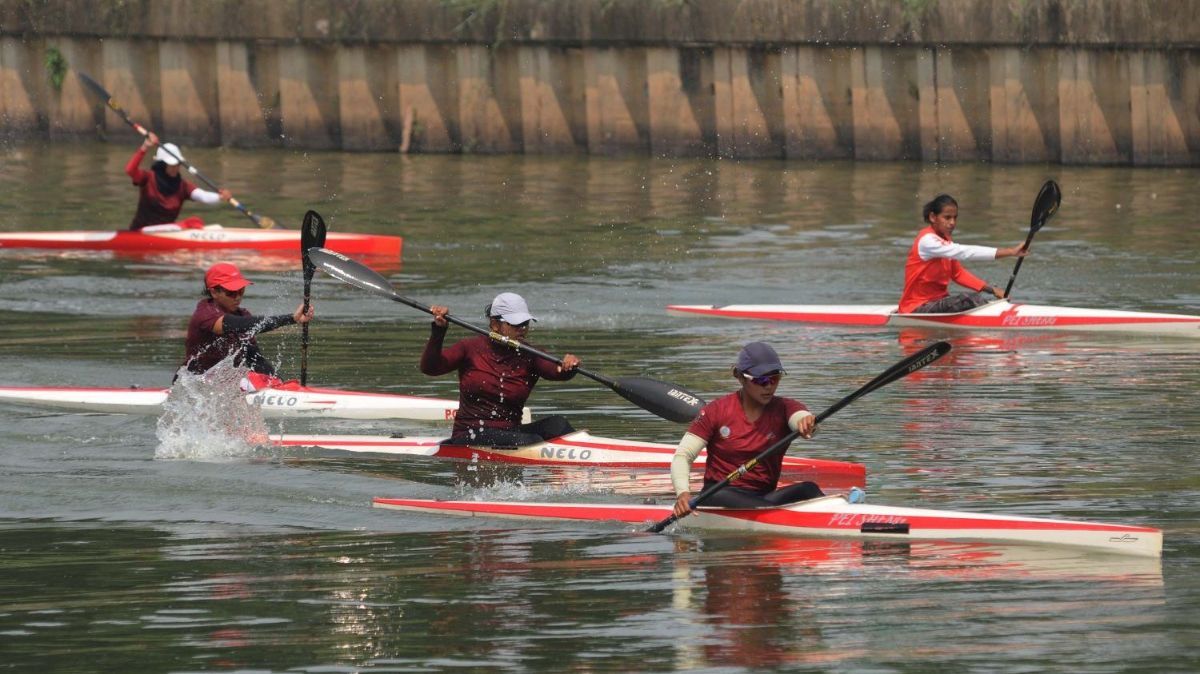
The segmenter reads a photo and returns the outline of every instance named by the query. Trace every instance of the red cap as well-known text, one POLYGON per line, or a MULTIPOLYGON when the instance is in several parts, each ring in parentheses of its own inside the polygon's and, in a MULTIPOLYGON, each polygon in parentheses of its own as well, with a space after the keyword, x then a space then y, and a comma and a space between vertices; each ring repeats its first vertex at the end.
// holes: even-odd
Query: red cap
POLYGON ((236 265, 225 262, 213 264, 206 273, 205 278, 206 288, 211 289, 219 286, 230 291, 236 291, 244 288, 252 283, 243 277, 236 265))

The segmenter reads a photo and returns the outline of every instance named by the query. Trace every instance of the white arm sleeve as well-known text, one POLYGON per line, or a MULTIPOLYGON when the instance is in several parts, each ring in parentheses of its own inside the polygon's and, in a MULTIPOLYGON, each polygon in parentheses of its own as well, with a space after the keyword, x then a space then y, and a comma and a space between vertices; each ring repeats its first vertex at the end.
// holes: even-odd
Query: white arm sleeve
POLYGON ((189 198, 195 201, 211 205, 219 204, 221 201, 219 193, 204 190, 200 188, 194 188, 189 198))
POLYGON ((706 441, 698 436, 690 433, 685 433, 678 446, 673 457, 671 467, 671 478, 673 487, 677 495, 686 491, 690 491, 690 473, 692 464, 706 445, 706 441))
POLYGON ((800 421, 807 416, 814 416, 812 413, 806 410, 799 410, 788 418, 788 425, 791 430, 794 431, 798 430, 800 421))
POLYGON ((964 245, 945 241, 936 235, 931 233, 922 237, 918 243, 918 255, 924 261, 936 258, 947 258, 961 261, 978 260, 993 260, 996 256, 997 248, 984 246, 964 245))

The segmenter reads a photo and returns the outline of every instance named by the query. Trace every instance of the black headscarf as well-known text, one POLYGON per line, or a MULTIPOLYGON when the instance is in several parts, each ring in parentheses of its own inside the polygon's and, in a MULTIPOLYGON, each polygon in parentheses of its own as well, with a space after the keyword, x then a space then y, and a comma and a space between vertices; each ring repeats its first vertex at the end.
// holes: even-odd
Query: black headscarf
POLYGON ((165 196, 171 195, 179 190, 182 182, 182 175, 171 176, 166 173, 167 166, 164 161, 158 160, 152 164, 151 169, 154 174, 157 188, 159 193, 165 196))

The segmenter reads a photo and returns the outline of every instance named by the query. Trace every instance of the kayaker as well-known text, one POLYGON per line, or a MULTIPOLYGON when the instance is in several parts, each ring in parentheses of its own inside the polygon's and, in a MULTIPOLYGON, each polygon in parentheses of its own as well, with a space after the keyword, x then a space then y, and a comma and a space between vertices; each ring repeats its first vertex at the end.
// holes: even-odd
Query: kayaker
MULTIPOLYGON (((447 348, 442 346, 448 327, 448 307, 439 305, 429 308, 434 317, 429 338, 420 360, 420 372, 435 377, 457 370, 459 379, 459 406, 452 432, 452 440, 495 446, 523 446, 565 434, 573 430, 562 416, 553 416, 524 425, 520 423, 526 401, 540 378, 557 381, 571 380, 581 361, 572 354, 564 355, 561 366, 480 335, 461 340, 447 348)), ((538 320, 530 314, 526 301, 518 294, 507 292, 497 295, 485 310, 491 332, 525 343, 531 323, 538 320)))
MULTIPOLYGON (((704 477, 704 488, 719 482, 765 449, 793 431, 799 431, 803 438, 811 438, 815 430, 814 417, 800 401, 774 395, 785 371, 775 350, 765 342, 752 342, 743 347, 731 369, 733 377, 740 385, 739 390, 707 404, 691 424, 679 444, 672 460, 671 479, 677 498, 673 513, 680 518, 691 512, 688 503, 693 496, 690 483, 691 467, 701 451, 707 448, 704 477)), ((775 506, 823 496, 820 487, 812 482, 802 482, 778 488, 785 448, 760 462, 747 472, 704 501, 703 505, 727 507, 760 507, 775 506)))
POLYGON ((201 189, 180 176, 182 154, 177 146, 171 143, 159 144, 158 137, 151 131, 126 165, 125 172, 139 189, 139 199, 137 209, 128 229, 137 231, 152 225, 176 223, 185 199, 213 205, 229 201, 233 196, 227 188, 214 192, 201 189), (154 146, 159 146, 149 171, 141 170, 140 164, 147 151, 154 146))
POLYGON ((925 226, 918 234, 911 248, 906 262, 904 287, 898 311, 902 313, 957 313, 988 303, 994 298, 1004 298, 1004 291, 983 281, 966 270, 960 262, 970 260, 989 260, 1010 257, 1024 257, 1029 252, 1022 245, 1006 248, 956 244, 951 240, 958 218, 958 203, 951 195, 941 194, 925 205, 923 211, 925 226), (975 292, 948 294, 950 280, 975 292))
POLYGON ((255 335, 289 325, 310 322, 315 314, 311 304, 305 312, 302 303, 294 313, 257 318, 240 306, 245 289, 251 282, 245 279, 236 265, 225 261, 211 266, 206 273, 203 293, 204 297, 197 304, 188 326, 184 364, 189 372, 202 374, 230 355, 235 355, 234 364, 269 377, 275 377, 275 369, 258 348, 255 335))

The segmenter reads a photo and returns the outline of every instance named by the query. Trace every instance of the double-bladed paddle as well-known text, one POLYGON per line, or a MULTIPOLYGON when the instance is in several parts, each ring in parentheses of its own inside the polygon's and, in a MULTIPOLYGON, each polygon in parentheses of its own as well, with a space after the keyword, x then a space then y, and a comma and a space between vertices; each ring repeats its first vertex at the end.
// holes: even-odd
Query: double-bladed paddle
MULTIPOLYGON (((78 71, 78 78, 96 94, 133 129, 144 137, 149 135, 149 130, 132 120, 128 114, 102 86, 88 75, 78 71)), ((229 203, 261 227, 265 229, 278 228, 277 224, 272 218, 253 213, 236 199, 231 197, 229 203)), ((193 175, 214 191, 219 191, 220 187, 200 172, 197 168, 163 145, 158 146, 163 149, 177 160, 193 175)))
MULTIPOLYGON (((937 360, 952 349, 949 343, 942 341, 932 345, 894 365, 851 394, 845 397, 817 416, 814 421, 814 425, 821 422, 855 400, 894 381, 898 380, 916 371, 937 360)), ((786 447, 801 434, 797 431, 793 431, 733 471, 721 481, 704 490, 688 502, 689 508, 694 511, 696 507, 730 484, 734 480, 743 475, 764 459, 786 447)), ((658 533, 679 519, 673 514, 647 529, 649 533, 658 533)))
MULTIPOLYGON (((323 247, 326 239, 327 229, 322 217, 316 211, 308 210, 304 217, 301 230, 300 249, 303 268, 303 313, 307 313, 310 306, 312 280, 314 276, 316 268, 309 258, 307 253, 310 249, 323 247)), ((305 386, 307 382, 307 370, 309 339, 309 325, 306 321, 302 326, 300 382, 301 386, 305 386)))
MULTIPOLYGON (((630 377, 614 380, 578 367, 577 372, 604 385, 636 405, 662 418, 681 423, 691 422, 705 402, 701 398, 676 385, 644 377, 630 377)), ((330 250, 319 248, 308 251, 308 258, 316 266, 334 278, 432 315, 430 306, 399 295, 386 278, 362 264, 330 250)), ((512 348, 561 365, 561 359, 538 350, 524 343, 473 325, 448 314, 446 320, 458 326, 482 335, 512 348)))
MULTIPOLYGON (((1056 212, 1061 202, 1061 192, 1056 182, 1048 179, 1043 185, 1032 208, 1030 229, 1022 249, 1028 249, 1035 235, 1056 212)), ((1018 257, 1004 293, 1005 298, 1010 298, 1010 293, 1022 264, 1024 257, 1018 257)))

